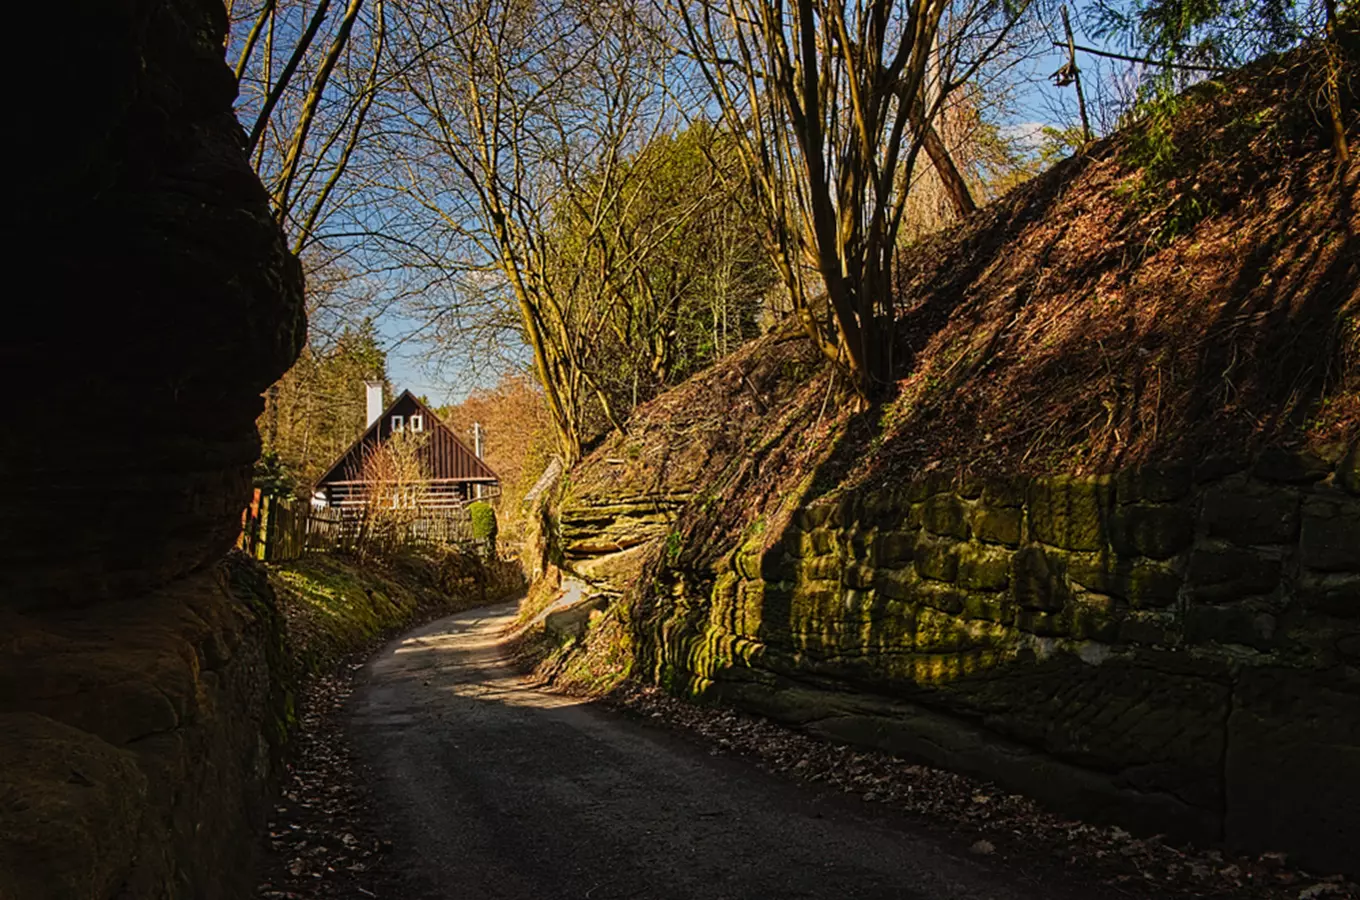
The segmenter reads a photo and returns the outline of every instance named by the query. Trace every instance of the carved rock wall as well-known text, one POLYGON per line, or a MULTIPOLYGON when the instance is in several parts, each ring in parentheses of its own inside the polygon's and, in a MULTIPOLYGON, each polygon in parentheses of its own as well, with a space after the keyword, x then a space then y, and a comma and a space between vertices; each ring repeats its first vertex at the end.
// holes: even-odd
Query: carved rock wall
MULTIPOLYGON (((666 563, 665 525, 653 529, 653 566, 622 566, 644 596, 630 614, 641 673, 677 691, 726 699, 834 739, 880 748, 991 779, 1074 814, 1136 829, 1254 850, 1284 850, 1319 868, 1356 870, 1353 849, 1360 841, 1360 783, 1349 776, 1360 761, 1360 482, 1355 449, 1329 459, 1272 453, 1249 469, 1213 461, 1094 477, 963 479, 921 477, 889 490, 851 493, 803 504, 783 528, 758 524, 709 574, 680 571, 666 563)), ((568 508, 561 511, 566 562, 584 572, 610 572, 610 558, 579 532, 603 510, 568 508)), ((600 525, 601 535, 630 530, 625 523, 600 525)))

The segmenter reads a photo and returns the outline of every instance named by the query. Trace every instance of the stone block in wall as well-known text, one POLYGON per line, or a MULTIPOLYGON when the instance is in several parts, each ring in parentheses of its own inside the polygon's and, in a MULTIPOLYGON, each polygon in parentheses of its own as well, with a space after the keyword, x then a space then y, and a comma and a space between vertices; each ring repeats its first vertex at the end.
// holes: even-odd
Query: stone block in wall
POLYGON ((781 542, 773 546, 758 552, 755 556, 755 574, 749 574, 739 567, 739 571, 746 577, 777 582, 792 581, 805 571, 808 564, 820 562, 823 557, 805 561, 791 555, 786 552, 781 542))
POLYGON ((1335 640, 1334 647, 1343 658, 1352 662, 1360 661, 1360 630, 1356 632, 1344 635, 1335 640))
POLYGON ((1112 644, 1117 638, 1120 623, 1115 598, 1099 594, 1083 593, 1075 597, 1068 611, 1069 631, 1072 637, 1112 644))
POLYGON ((1044 748, 1052 754, 1106 771, 1136 777, 1142 790, 1169 790, 1192 797, 1195 804, 1215 809, 1221 801, 1220 766, 1223 750, 1223 725, 1229 706, 1229 683, 1226 671, 1167 652, 1144 651, 1127 658, 1109 658, 1091 665, 1073 656, 1059 655, 1010 672, 1008 677, 958 687, 971 703, 989 711, 985 723, 1005 736, 1044 748))
POLYGON ((959 560, 958 552, 955 546, 941 542, 924 543, 918 548, 915 562, 918 571, 923 578, 944 582, 954 582, 958 576, 959 560))
POLYGON ((1332 467, 1326 460, 1309 451, 1298 451, 1279 448, 1272 448, 1263 452, 1253 467, 1253 474, 1265 480, 1292 484, 1306 484, 1318 481, 1329 475, 1332 467))
POLYGON ((964 540, 969 537, 969 528, 963 504, 954 495, 940 494, 929 498, 924 504, 922 523, 924 528, 932 534, 964 540))
POLYGON ((148 805, 148 785, 135 754, 79 729, 33 713, 2 713, 0 721, 0 793, 5 807, 0 812, 0 895, 9 898, 66 897, 95 898, 113 896, 126 881, 139 851, 138 831, 148 805))
POLYGON ((910 600, 919 581, 918 575, 911 569, 899 569, 895 570, 879 569, 875 572, 874 589, 882 595, 895 600, 910 600))
POLYGON ((875 565, 891 567, 908 563, 914 558, 917 539, 915 533, 907 531, 884 531, 876 535, 872 559, 875 565))
POLYGON ((1248 461, 1242 456, 1235 454, 1207 455, 1196 461, 1194 468, 1195 481, 1201 484, 1220 480, 1249 469, 1248 461))
POLYGON ((1304 609, 1344 618, 1360 618, 1360 574, 1311 572, 1302 574, 1295 586, 1295 595, 1304 609))
POLYGON ((1029 516, 1031 537, 1046 544, 1070 550, 1089 551, 1099 550, 1105 546, 1106 525, 1113 502, 1114 493, 1112 480, 1107 477, 1059 476, 1032 480, 1029 490, 1029 516))
POLYGON ((856 529, 848 534, 843 536, 842 545, 847 556, 854 560, 861 561, 870 560, 873 549, 875 532, 871 529, 856 529))
POLYGON ((1056 637, 1068 635, 1070 622, 1063 613, 1028 609, 1018 609, 1014 618, 1014 626, 1022 631, 1041 637, 1056 637))
POLYGON ((937 494, 949 492, 952 488, 952 477, 937 471, 912 479, 905 487, 904 498, 908 501, 914 503, 923 501, 937 494))
POLYGON ((1191 553, 1187 570, 1187 580, 1193 600, 1214 603, 1225 602, 1243 598, 1271 594, 1279 584, 1281 572, 1280 559, 1271 558, 1249 550, 1234 548, 1199 548, 1191 553))
POLYGON ((805 582, 797 583, 789 594, 789 614, 790 624, 802 620, 835 617, 841 610, 841 585, 837 582, 805 582))
POLYGON ((1165 466, 1152 466, 1122 469, 1115 477, 1116 495, 1120 504, 1143 502, 1161 503, 1177 501, 1187 496, 1193 485, 1193 473, 1189 465, 1174 464, 1165 466))
POLYGON ((839 580, 842 574, 843 562, 840 558, 828 555, 801 560, 798 569, 798 578, 805 580, 839 580))
POLYGON ((981 500, 984 505, 994 507, 1022 507, 1026 500, 1028 485, 1027 480, 1022 478, 994 478, 986 478, 981 495, 981 500))
POLYGON ((860 516, 862 498, 857 494, 852 492, 841 495, 832 502, 830 515, 827 521, 828 525, 835 528, 845 528, 857 522, 860 516))
POLYGON ((1186 641, 1193 644, 1217 643, 1246 646, 1263 651, 1272 649, 1276 644, 1277 620, 1270 611, 1248 604, 1221 606, 1202 604, 1191 604, 1184 612, 1184 631, 1186 641))
POLYGON ((959 615, 964 609, 967 594, 948 584, 928 582, 917 583, 910 600, 923 607, 933 609, 951 615, 959 615))
POLYGON ((1126 601, 1134 608, 1163 608, 1176 602, 1183 581, 1180 575, 1163 565, 1146 561, 1121 559, 1102 554, 1096 557, 1086 557, 1074 555, 1067 560, 1067 573, 1072 582, 1090 591, 1112 595, 1126 601))
POLYGON ((803 559, 831 554, 835 549, 835 541, 832 533, 824 529, 808 532, 792 532, 785 540, 785 547, 792 556, 803 559))
POLYGON ((1007 595, 983 592, 970 592, 964 594, 962 616, 971 619, 981 619, 998 623, 1010 623, 1014 621, 1015 613, 1014 604, 1007 595))
POLYGON ((1117 634, 1117 641, 1121 644, 1137 646, 1172 646, 1179 643, 1180 633, 1179 625, 1174 614, 1168 611, 1128 611, 1121 616, 1117 634))
POLYGON ((1231 484, 1217 487, 1205 493, 1202 514, 1208 536, 1223 539, 1243 546, 1291 543, 1299 532, 1299 496, 1294 490, 1279 487, 1265 488, 1231 484))
POLYGON ((1340 486, 1351 494, 1360 495, 1360 441, 1353 445, 1340 462, 1337 469, 1337 481, 1340 486))
POLYGON ((801 531, 811 531, 823 526, 829 519, 834 506, 828 502, 818 502, 800 508, 794 516, 794 522, 801 531))
POLYGON ((956 618, 954 614, 927 607, 917 613, 914 647, 916 651, 927 654, 954 653, 995 645, 998 641, 996 633, 983 628, 978 628, 963 620, 956 618))
POLYGON ((988 481, 982 477, 968 473, 963 473, 956 482, 956 492, 959 497, 971 500, 975 500, 981 497, 988 481))
POLYGON ((1165 561, 1187 549, 1194 540, 1195 521, 1189 509, 1179 506, 1147 505, 1137 504, 1122 507, 1111 516, 1109 528, 1111 543, 1117 553, 1130 556, 1142 556, 1165 561))
POLYGON ((975 590, 992 591, 1003 591, 1009 584, 1011 561, 1011 554, 974 545, 961 545, 958 551, 957 583, 962 587, 975 590))
POLYGON ((865 563, 855 563, 845 568, 842 575, 842 581, 846 586, 857 589, 867 589, 873 586, 875 579, 875 571, 873 567, 865 563))
POLYGON ((1360 813, 1360 724, 1360 686, 1315 673, 1273 667, 1243 670, 1237 681, 1227 726, 1225 831, 1228 843, 1249 851, 1286 851, 1307 867, 1360 875, 1360 813))
POLYGON ((1047 611, 1060 610, 1072 596, 1065 579, 1065 561, 1039 547, 1026 547, 1012 556, 1011 593, 1016 603, 1024 609, 1047 611))
POLYGON ((1335 493, 1331 496, 1310 496, 1304 500, 1300 536, 1300 556, 1302 564, 1307 568, 1322 571, 1360 571, 1360 500, 1335 493))
POLYGON ((978 506, 972 518, 972 530, 978 540, 988 543, 1016 547, 1021 541, 1023 512, 1019 507, 1004 507, 978 506))

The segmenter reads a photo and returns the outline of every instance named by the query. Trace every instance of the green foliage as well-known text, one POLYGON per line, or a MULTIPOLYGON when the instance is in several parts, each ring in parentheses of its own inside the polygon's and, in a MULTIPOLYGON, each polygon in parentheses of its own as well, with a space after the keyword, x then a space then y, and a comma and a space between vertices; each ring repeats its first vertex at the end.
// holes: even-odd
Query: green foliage
POLYGON ((1081 128, 1077 126, 1062 128, 1043 126, 1040 132, 1040 142, 1038 153, 1040 167, 1045 169, 1059 161, 1072 155, 1085 144, 1081 128))
POLYGON ((623 194, 601 222, 589 198, 601 192, 594 182, 582 186, 576 205, 557 217, 549 239, 562 261, 560 280, 571 285, 576 328, 596 334, 590 357, 580 361, 598 392, 584 429, 588 436, 608 429, 597 395, 602 395, 619 418, 664 389, 677 384, 758 335, 762 302, 777 278, 760 238, 765 226, 745 188, 730 141, 710 126, 698 125, 676 134, 662 134, 609 174, 623 194), (593 260, 590 279, 579 278, 580 259, 593 260))
MULTIPOLYGON (((1137 183, 1124 194, 1138 214, 1158 216, 1149 248, 1154 250, 1187 233, 1200 221, 1220 211, 1216 199, 1173 187, 1176 179, 1204 162, 1212 154, 1207 147, 1180 148, 1175 142, 1173 125, 1188 104, 1185 89, 1211 74, 1236 68, 1267 53, 1281 51, 1325 33, 1325 14, 1322 0, 1097 0, 1094 8, 1094 32, 1098 37, 1121 40, 1134 53, 1154 62, 1142 68, 1136 103, 1130 113, 1142 122, 1123 153, 1125 162, 1143 168, 1137 183)), ((1245 138, 1237 128, 1232 137, 1245 138)), ((1221 150, 1234 149, 1224 141, 1221 150)), ((1218 87, 1211 81, 1208 90, 1218 87)))
POLYGON ((273 497, 282 497, 291 496, 295 490, 297 479, 274 449, 266 449, 255 463, 253 475, 253 486, 261 490, 262 494, 273 497))
POLYGON ((1164 99, 1198 76, 1195 70, 1177 67, 1194 66, 1222 70, 1238 67, 1268 52, 1284 50, 1321 31, 1323 17, 1322 0, 1106 0, 1097 0, 1094 7, 1096 36, 1121 39, 1131 49, 1161 63, 1144 73, 1144 92, 1146 100, 1164 99))
POLYGON ((473 538, 480 541, 494 540, 498 532, 498 526, 494 508, 488 503, 484 501, 477 501, 469 505, 468 510, 471 520, 473 538))
POLYGON ((671 565, 677 563, 683 550, 683 540, 679 531, 675 530, 671 530, 667 535, 664 550, 667 563, 671 565))
POLYGON ((272 454, 278 461, 276 468, 278 493, 305 494, 324 471, 362 433, 366 420, 365 380, 385 380, 386 356, 379 344, 375 325, 365 320, 358 328, 344 327, 334 339, 324 344, 319 341, 305 347, 295 366, 266 393, 266 408, 258 423, 267 457, 272 454))

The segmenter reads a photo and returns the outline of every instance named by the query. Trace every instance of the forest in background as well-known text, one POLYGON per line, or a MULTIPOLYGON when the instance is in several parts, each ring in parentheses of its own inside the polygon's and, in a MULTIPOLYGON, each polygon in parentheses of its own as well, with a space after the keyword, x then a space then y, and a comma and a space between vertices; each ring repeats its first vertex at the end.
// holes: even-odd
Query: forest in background
MULTIPOLYGON (((466 440, 472 420, 486 426, 488 458, 514 497, 554 453, 571 463, 604 435, 625 430, 629 411, 766 331, 799 328, 846 376, 837 403, 854 406, 891 398, 904 365, 897 339, 902 251, 1123 123, 1143 120, 1145 183, 1127 202, 1155 207, 1177 157, 1169 126, 1181 89, 1259 56, 1314 40, 1326 49, 1315 117, 1333 132, 1339 162, 1349 156, 1342 124, 1351 87, 1338 83, 1339 58, 1353 53, 1354 2, 1187 4, 1173 0, 1101 1, 1071 10, 1049 2, 966 0, 757 0, 582 3, 577 0, 432 0, 396 5, 377 0, 233 0, 228 54, 242 86, 238 108, 252 161, 269 191, 276 216, 307 270, 310 333, 302 359, 265 397, 263 478, 276 490, 302 492, 363 428, 363 380, 387 377, 386 340, 375 325, 392 317, 419 323, 419 339, 436 361, 464 365, 483 385, 464 403, 443 411, 466 440), (1058 53, 1052 122, 1037 138, 1004 125, 1018 95, 1033 89, 1030 63, 1058 53), (1105 43, 1079 46, 1070 19, 1105 43)), ((1183 229, 1193 208, 1169 211, 1183 229)))

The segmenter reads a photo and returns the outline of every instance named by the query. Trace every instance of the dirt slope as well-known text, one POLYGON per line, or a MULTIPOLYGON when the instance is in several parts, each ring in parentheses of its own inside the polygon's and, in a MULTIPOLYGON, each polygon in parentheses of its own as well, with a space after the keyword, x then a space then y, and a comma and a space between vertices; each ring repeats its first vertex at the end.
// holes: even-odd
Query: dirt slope
MULTIPOLYGON (((1176 150, 1169 161, 1146 168, 1148 132, 1141 126, 1117 134, 1016 189, 963 224, 904 251, 898 281, 904 317, 897 398, 858 417, 843 413, 849 399, 812 355, 788 336, 765 338, 635 412, 628 438, 610 437, 579 472, 580 484, 625 482, 642 465, 672 484, 690 485, 701 472, 715 478, 750 448, 790 436, 789 462, 822 464, 821 484, 893 477, 903 471, 934 468, 1017 473, 1110 471, 1140 462, 1216 455, 1249 456, 1272 444, 1303 445, 1335 455, 1360 431, 1360 165, 1339 178, 1317 104, 1316 58, 1300 54, 1256 64, 1221 83, 1203 84, 1190 94, 1170 133, 1176 150)), ((1352 114, 1351 139, 1360 142, 1360 126, 1352 114)))

